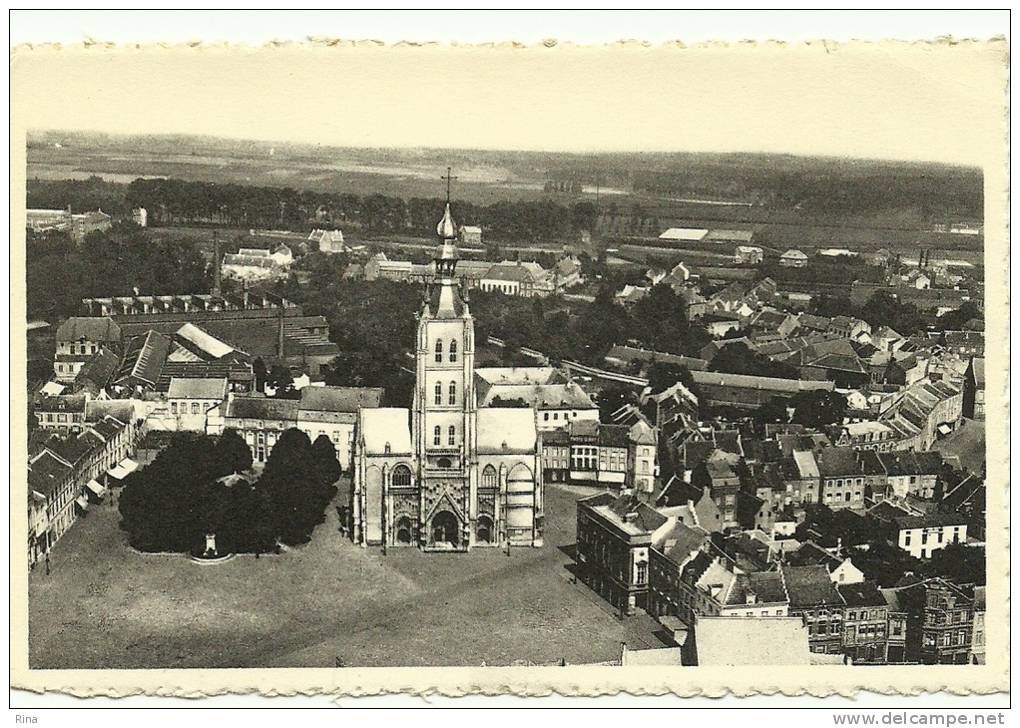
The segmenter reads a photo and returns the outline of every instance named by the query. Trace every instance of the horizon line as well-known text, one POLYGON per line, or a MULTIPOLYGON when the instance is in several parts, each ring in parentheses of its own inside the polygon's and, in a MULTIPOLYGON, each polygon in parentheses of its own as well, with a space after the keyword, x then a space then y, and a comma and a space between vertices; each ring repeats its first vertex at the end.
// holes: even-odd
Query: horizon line
POLYGON ((576 150, 533 147, 524 148, 520 147, 457 146, 401 144, 397 143, 359 146, 351 144, 221 135, 213 133, 166 131, 138 132, 108 131, 97 129, 73 129, 58 127, 34 127, 26 130, 26 145, 31 134, 47 134, 100 135, 119 138, 156 137, 168 138, 177 137, 226 141, 313 147, 363 151, 380 150, 432 151, 543 154, 575 156, 617 155, 621 156, 656 155, 751 156, 770 157, 787 157, 793 159, 855 161, 879 163, 913 165, 933 165, 952 169, 985 171, 980 164, 905 157, 876 157, 821 152, 815 153, 732 149, 728 150, 654 149, 588 149, 576 150))

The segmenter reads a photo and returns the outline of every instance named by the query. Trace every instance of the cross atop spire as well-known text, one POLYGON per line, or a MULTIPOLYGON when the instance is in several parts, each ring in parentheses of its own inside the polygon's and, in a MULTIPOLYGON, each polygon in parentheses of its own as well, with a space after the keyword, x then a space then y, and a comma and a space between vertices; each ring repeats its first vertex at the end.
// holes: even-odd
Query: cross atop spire
POLYGON ((446 181, 446 201, 448 207, 451 200, 451 182, 459 178, 456 176, 452 176, 452 168, 448 165, 446 175, 441 176, 441 179, 446 181))

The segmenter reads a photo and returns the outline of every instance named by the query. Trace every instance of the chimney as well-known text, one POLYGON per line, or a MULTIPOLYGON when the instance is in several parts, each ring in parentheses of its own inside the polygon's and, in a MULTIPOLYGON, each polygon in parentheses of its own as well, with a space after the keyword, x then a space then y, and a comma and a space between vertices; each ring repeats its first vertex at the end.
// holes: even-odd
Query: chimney
POLYGON ((281 360, 283 360, 285 355, 284 338, 284 310, 282 307, 279 311, 278 340, 278 355, 281 360))
POLYGON ((219 296, 221 292, 221 263, 220 246, 218 238, 218 235, 214 234, 214 281, 212 291, 213 295, 219 296))

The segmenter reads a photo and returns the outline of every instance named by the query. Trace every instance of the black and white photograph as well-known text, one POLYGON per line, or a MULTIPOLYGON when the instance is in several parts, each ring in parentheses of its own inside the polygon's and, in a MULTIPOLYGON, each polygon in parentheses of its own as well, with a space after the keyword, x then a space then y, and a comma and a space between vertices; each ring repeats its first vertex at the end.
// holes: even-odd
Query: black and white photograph
POLYGON ((12 278, 22 297, 11 316, 25 343, 12 401, 25 403, 12 435, 12 527, 25 551, 11 555, 24 574, 25 677, 59 671, 327 668, 339 677, 367 668, 515 668, 613 668, 600 681, 644 667, 681 684, 710 669, 751 668, 748 685, 774 674, 861 685, 922 684, 929 669, 935 684, 996 685, 1005 668, 1006 353, 1005 230, 1001 119, 1006 43, 930 46, 860 44, 779 48, 383 47, 356 44, 252 49, 123 48, 27 49, 12 54, 12 108, 20 103, 11 152, 25 184, 12 198, 12 278))

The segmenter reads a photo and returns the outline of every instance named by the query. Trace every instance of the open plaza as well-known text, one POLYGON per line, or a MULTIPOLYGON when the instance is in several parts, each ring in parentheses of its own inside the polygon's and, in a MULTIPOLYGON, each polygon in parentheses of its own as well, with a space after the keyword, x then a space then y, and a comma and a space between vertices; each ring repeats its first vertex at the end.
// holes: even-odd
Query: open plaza
POLYGON ((144 555, 131 549, 118 526, 119 515, 109 499, 76 523, 51 553, 51 574, 39 563, 30 576, 30 660, 32 668, 299 667, 372 666, 555 664, 562 660, 572 664, 619 660, 622 641, 634 648, 663 646, 658 624, 643 614, 620 621, 618 613, 581 583, 573 583, 570 567, 576 529, 576 500, 595 490, 551 485, 546 488, 546 545, 542 548, 476 549, 468 553, 424 554, 414 548, 361 548, 339 533, 333 507, 308 544, 274 556, 241 555, 222 564, 196 564, 184 555, 144 555))

